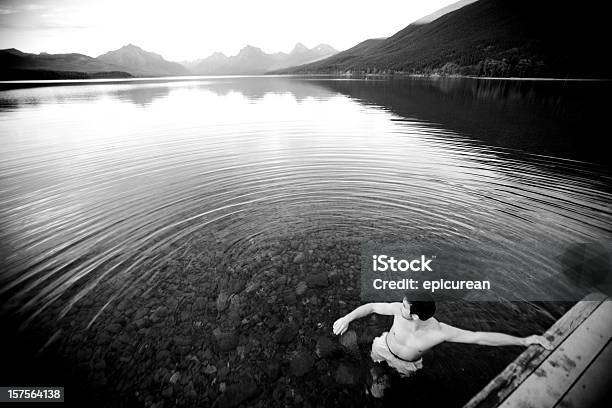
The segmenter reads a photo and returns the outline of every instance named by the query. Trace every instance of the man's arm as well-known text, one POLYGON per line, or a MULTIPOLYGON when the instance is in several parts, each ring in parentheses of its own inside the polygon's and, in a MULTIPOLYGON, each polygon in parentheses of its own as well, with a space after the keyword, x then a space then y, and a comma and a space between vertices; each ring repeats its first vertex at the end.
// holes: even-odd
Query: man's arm
POLYGON ((522 338, 502 333, 492 332, 477 332, 460 329, 440 322, 441 330, 445 341, 463 343, 467 343, 494 346, 502 346, 513 345, 528 346, 532 344, 538 344, 549 350, 553 348, 552 343, 542 336, 534 335, 522 338))
POLYGON ((340 335, 347 331, 349 323, 356 319, 366 316, 372 313, 375 313, 385 315, 392 315, 398 312, 401 305, 401 303, 398 302, 394 303, 369 303, 358 307, 346 315, 340 318, 334 322, 333 329, 334 334, 340 335))

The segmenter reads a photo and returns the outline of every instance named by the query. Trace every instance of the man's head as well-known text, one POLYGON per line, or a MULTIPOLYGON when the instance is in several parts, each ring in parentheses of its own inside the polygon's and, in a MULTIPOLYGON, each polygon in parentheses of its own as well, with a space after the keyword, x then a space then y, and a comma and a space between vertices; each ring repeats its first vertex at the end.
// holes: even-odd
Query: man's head
POLYGON ((424 321, 429 319, 435 314, 436 306, 435 302, 429 293, 417 293, 407 292, 403 299, 401 313, 403 317, 409 320, 419 320, 424 321))

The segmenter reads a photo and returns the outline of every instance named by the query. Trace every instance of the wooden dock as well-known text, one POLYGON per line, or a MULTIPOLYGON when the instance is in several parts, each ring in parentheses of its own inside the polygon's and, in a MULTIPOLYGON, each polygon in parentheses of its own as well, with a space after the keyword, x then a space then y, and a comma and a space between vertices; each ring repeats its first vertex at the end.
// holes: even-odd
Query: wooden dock
POLYGON ((546 350, 538 346, 530 346, 464 406, 466 408, 518 407, 523 408, 567 408, 612 407, 612 300, 603 294, 595 293, 586 297, 575 305, 548 330, 545 335, 556 347, 552 350, 546 350))

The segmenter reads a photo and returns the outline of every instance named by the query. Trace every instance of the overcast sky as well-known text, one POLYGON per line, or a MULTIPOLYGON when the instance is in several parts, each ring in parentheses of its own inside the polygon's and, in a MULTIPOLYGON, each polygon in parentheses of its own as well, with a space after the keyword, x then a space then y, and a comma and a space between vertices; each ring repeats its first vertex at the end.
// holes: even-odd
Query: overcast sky
POLYGON ((167 59, 176 61, 203 58, 218 50, 232 56, 247 44, 261 47, 265 52, 290 51, 298 40, 310 48, 324 42, 340 50, 348 48, 365 39, 390 36, 412 22, 457 0, 390 0, 378 3, 370 1, 312 0, 305 2, 283 0, 235 1, 177 0, 169 1, 147 0, 0 0, 0 49, 16 48, 26 52, 47 52, 52 53, 75 52, 96 56, 130 43, 160 54, 167 59))

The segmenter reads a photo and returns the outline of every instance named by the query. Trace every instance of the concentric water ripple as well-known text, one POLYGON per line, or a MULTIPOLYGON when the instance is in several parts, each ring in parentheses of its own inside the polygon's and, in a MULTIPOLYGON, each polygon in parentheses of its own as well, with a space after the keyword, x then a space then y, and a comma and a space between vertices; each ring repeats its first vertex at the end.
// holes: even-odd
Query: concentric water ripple
MULTIPOLYGON (((0 191, 0 237, 4 257, 0 288, 6 307, 33 314, 59 301, 64 311, 102 282, 117 279, 115 297, 128 292, 135 284, 153 278, 167 260, 196 250, 238 259, 255 255, 272 240, 303 234, 315 235, 320 240, 380 238, 413 241, 434 251, 457 251, 477 266, 505 276, 510 286, 519 285, 526 273, 535 280, 554 276, 559 249, 580 242, 608 242, 612 236, 610 175, 603 166, 489 145, 438 120, 397 114, 388 106, 369 103, 363 94, 342 93, 322 82, 277 78, 211 78, 191 81, 47 86, 0 91, 0 191)), ((510 126, 505 117, 490 118, 501 129, 510 126)), ((533 126, 547 126, 533 117, 533 126)))

